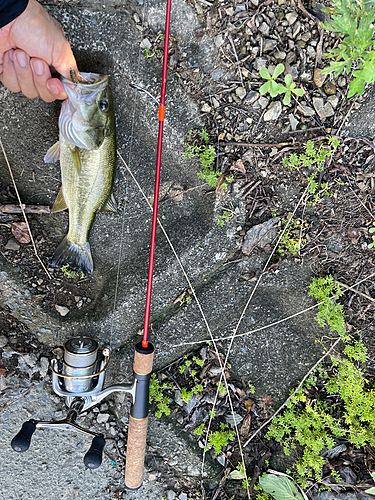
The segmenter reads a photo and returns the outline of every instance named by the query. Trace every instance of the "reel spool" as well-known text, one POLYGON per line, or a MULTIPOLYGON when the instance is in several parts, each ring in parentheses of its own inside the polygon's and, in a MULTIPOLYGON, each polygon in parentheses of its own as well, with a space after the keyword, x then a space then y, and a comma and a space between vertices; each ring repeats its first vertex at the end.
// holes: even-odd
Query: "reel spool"
MULTIPOLYGON (((80 336, 68 339, 65 343, 62 366, 59 371, 57 360, 53 359, 51 363, 53 389, 56 394, 65 398, 65 402, 68 409, 68 413, 65 419, 57 421, 42 421, 30 420, 24 423, 19 433, 13 438, 11 445, 14 451, 25 452, 30 448, 31 438, 35 430, 49 428, 76 432, 92 438, 92 444, 84 458, 85 466, 92 469, 99 467, 102 461, 102 453, 106 442, 103 435, 81 427, 75 422, 81 412, 95 406, 113 392, 126 392, 131 394, 134 406, 136 398, 137 380, 127 384, 117 384, 103 389, 105 374, 110 358, 110 347, 104 347, 100 352, 98 342, 90 337, 80 336)), ((140 392, 144 392, 143 387, 140 392)))

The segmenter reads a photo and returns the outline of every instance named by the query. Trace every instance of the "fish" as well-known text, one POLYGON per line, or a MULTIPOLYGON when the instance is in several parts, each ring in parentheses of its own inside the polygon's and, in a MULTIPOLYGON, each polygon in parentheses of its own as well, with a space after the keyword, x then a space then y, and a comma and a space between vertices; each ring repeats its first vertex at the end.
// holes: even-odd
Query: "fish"
POLYGON ((44 159, 47 164, 60 160, 62 185, 52 208, 52 213, 68 209, 69 215, 69 228, 67 234, 54 251, 48 262, 53 266, 60 267, 66 265, 85 274, 91 274, 94 268, 89 239, 89 234, 97 211, 108 211, 118 213, 113 191, 113 184, 116 167, 116 127, 112 93, 110 89, 108 75, 101 75, 94 73, 80 73, 81 80, 71 71, 72 80, 60 77, 68 97, 62 104, 59 120, 59 141, 48 150, 44 159))

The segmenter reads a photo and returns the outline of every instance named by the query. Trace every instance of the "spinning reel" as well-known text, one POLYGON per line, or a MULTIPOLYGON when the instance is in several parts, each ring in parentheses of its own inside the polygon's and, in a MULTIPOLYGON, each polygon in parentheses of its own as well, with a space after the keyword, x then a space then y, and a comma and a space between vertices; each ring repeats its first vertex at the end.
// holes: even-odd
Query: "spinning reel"
MULTIPOLYGON (((138 435, 138 441, 132 457, 132 426, 132 420, 146 423, 146 433, 147 427, 149 388, 149 381, 152 368, 153 348, 151 344, 145 349, 140 342, 136 347, 134 366, 134 379, 132 383, 113 385, 103 389, 106 370, 108 366, 111 352, 109 347, 105 347, 100 351, 98 341, 88 337, 80 336, 71 338, 65 342, 63 360, 60 367, 56 359, 52 360, 51 366, 52 374, 52 386, 55 393, 64 398, 68 411, 66 418, 58 421, 44 421, 30 420, 24 423, 19 433, 13 438, 11 445, 14 451, 24 452, 29 449, 33 433, 38 429, 58 429, 76 432, 92 438, 92 443, 84 458, 84 463, 90 470, 101 466, 103 449, 105 445, 105 439, 103 435, 81 427, 76 422, 80 413, 96 405, 113 392, 125 392, 131 394, 133 404, 131 410, 129 426, 127 464, 135 458, 139 464, 139 450, 142 454, 142 435, 138 435)), ((141 474, 143 474, 144 448, 141 464, 141 474)), ((134 475, 134 467, 130 467, 129 476, 134 475)), ((130 477, 130 489, 133 483, 130 477)), ((144 446, 146 437, 144 434, 144 446)), ((139 425, 135 428, 139 430, 139 425)))

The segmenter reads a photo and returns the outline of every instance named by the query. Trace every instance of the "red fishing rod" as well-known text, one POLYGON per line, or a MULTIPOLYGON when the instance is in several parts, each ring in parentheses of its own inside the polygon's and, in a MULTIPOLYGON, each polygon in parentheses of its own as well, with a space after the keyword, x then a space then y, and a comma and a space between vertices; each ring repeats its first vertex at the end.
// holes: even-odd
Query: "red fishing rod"
POLYGON ((125 485, 130 489, 138 489, 143 481, 143 475, 147 433, 149 402, 149 383, 153 366, 154 348, 152 344, 148 342, 154 262, 159 195, 161 164, 166 90, 171 9, 171 0, 167 0, 165 30, 161 94, 158 117, 159 123, 155 178, 153 212, 148 276, 143 335, 142 342, 136 344, 133 368, 134 376, 137 382, 135 396, 129 418, 125 479, 125 485))

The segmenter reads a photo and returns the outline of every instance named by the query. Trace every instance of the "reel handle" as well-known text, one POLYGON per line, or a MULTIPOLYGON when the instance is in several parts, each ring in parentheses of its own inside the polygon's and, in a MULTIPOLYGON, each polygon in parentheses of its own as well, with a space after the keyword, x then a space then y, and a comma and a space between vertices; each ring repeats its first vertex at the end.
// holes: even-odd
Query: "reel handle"
POLYGON ((101 465, 102 461, 102 457, 103 449, 105 445, 105 440, 103 436, 96 436, 93 440, 90 448, 85 455, 84 460, 84 465, 90 469, 96 469, 101 465))
POLYGON ((135 380, 137 380, 135 400, 130 412, 128 433, 126 463, 125 478, 125 484, 127 488, 133 490, 137 489, 142 485, 146 447, 149 403, 149 381, 151 376, 154 353, 154 347, 149 343, 147 348, 144 348, 141 342, 136 345, 133 368, 135 380))
POLYGON ((11 444, 12 449, 17 452, 24 452, 28 450, 31 443, 31 438, 36 429, 36 424, 33 420, 29 420, 31 421, 24 422, 21 429, 17 435, 12 439, 11 444))

